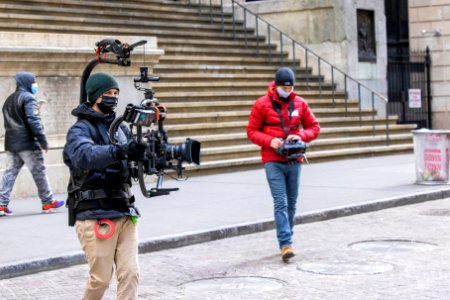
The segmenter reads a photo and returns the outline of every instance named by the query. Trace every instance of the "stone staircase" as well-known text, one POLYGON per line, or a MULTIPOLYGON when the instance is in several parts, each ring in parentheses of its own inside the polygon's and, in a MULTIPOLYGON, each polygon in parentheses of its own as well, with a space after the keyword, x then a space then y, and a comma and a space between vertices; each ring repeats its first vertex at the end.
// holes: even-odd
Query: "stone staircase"
MULTIPOLYGON (((161 76, 161 81, 153 84, 156 96, 168 109, 169 115, 165 123, 172 144, 181 142, 188 136, 202 142, 202 166, 187 166, 192 174, 231 171, 261 166, 258 147, 249 143, 245 131, 251 106, 256 99, 266 93, 268 83, 272 80, 283 56, 283 63, 290 67, 294 62, 288 58, 288 53, 278 53, 275 44, 268 45, 263 37, 259 37, 258 44, 261 55, 256 55, 257 41, 252 29, 245 30, 241 22, 237 22, 235 40, 233 34, 232 17, 225 12, 224 32, 221 31, 220 11, 216 6, 212 11, 212 24, 208 9, 204 7, 205 14, 199 14, 196 7, 188 7, 187 1, 141 0, 128 1, 68 0, 23 0, 10 1, 0 0, 0 31, 64 33, 76 35, 93 34, 112 38, 116 35, 157 36, 158 48, 165 50, 165 54, 153 68, 153 73, 161 76), (269 47, 273 55, 271 65, 267 59, 269 47)), ((310 162, 409 152, 413 150, 411 130, 415 127, 411 125, 397 125, 395 116, 389 117, 390 145, 386 145, 386 120, 377 116, 370 110, 362 110, 361 117, 358 101, 354 99, 346 101, 344 93, 338 90, 334 92, 336 99, 333 105, 332 96, 334 87, 324 77, 313 74, 311 69, 302 67, 301 61, 296 61, 297 93, 306 99, 321 124, 322 129, 320 137, 310 145, 308 158, 310 162), (309 83, 307 88, 306 77, 309 83)))

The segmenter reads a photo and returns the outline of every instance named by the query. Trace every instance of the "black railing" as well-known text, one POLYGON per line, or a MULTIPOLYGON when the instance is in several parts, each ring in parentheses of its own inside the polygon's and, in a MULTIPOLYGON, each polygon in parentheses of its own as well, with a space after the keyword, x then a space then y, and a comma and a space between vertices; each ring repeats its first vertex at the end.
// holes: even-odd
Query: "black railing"
MULTIPOLYGON (((349 108, 349 99, 357 96, 358 102, 359 121, 361 126, 363 121, 363 110, 371 109, 372 135, 376 135, 376 121, 375 116, 378 112, 375 108, 375 100, 379 98, 386 107, 389 100, 385 96, 379 93, 326 60, 307 47, 303 45, 242 5, 234 0, 225 0, 230 6, 224 6, 224 0, 216 0, 188 0, 189 7, 196 6, 200 15, 207 7, 211 22, 213 22, 213 10, 216 9, 220 10, 220 20, 222 33, 225 31, 225 12, 227 7, 231 12, 233 39, 242 38, 237 32, 237 20, 239 15, 242 18, 245 46, 248 47, 248 35, 249 29, 247 23, 251 23, 249 16, 253 16, 255 26, 253 30, 256 36, 256 55, 261 56, 263 52, 260 43, 260 38, 266 38, 268 45, 267 59, 270 64, 274 63, 274 55, 271 44, 274 36, 279 38, 280 60, 281 66, 285 66, 285 59, 284 46, 290 43, 292 47, 292 68, 295 74, 299 68, 296 60, 297 50, 304 53, 304 67, 306 88, 309 89, 314 83, 311 73, 316 69, 318 76, 317 83, 320 97, 323 97, 324 91, 327 87, 324 83, 324 71, 328 70, 329 77, 332 80, 330 84, 332 101, 334 107, 336 105, 338 94, 336 90, 339 84, 344 92, 344 99, 345 115, 347 116, 351 108, 349 108), (260 35, 261 31, 260 26, 265 26, 267 35, 266 37, 260 35), (366 99, 365 103, 372 103, 367 107, 362 107, 363 103, 362 99, 366 99), (316 64, 310 62, 315 59, 316 64), (242 10, 240 15, 238 9, 242 10)), ((385 112, 386 138, 386 143, 388 146, 390 142, 389 133, 389 117, 387 107, 385 112)))

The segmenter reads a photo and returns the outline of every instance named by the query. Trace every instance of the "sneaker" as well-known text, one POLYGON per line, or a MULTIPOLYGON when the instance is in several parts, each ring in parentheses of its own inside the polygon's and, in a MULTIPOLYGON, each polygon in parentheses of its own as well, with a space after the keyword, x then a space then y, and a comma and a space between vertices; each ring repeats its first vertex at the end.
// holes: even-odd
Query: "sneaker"
POLYGON ((288 245, 284 246, 283 246, 281 250, 281 254, 283 262, 288 262, 290 258, 291 258, 296 255, 294 254, 292 246, 288 245))
POLYGON ((53 200, 53 202, 49 204, 43 205, 42 208, 42 212, 44 213, 48 213, 52 211, 52 209, 57 208, 58 208, 64 205, 64 201, 62 200, 53 200))
POLYGON ((13 211, 11 210, 6 206, 1 206, 0 209, 0 217, 3 216, 9 216, 13 215, 13 211))

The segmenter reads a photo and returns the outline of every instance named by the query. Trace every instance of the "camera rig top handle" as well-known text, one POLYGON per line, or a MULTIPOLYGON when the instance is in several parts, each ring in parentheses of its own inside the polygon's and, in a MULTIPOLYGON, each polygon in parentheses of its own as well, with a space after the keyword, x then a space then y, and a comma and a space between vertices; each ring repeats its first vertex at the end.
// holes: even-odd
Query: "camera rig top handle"
POLYGON ((115 65, 127 67, 131 65, 130 55, 132 50, 136 47, 146 44, 148 40, 142 40, 137 42, 130 45, 122 42, 116 39, 108 38, 109 39, 104 39, 96 43, 96 47, 95 51, 96 55, 96 59, 94 59, 87 64, 84 70, 81 78, 80 93, 80 98, 79 100, 80 104, 87 101, 87 94, 85 90, 85 86, 88 78, 95 67, 100 63, 115 64, 115 65), (116 59, 107 59, 101 56, 104 56, 108 53, 112 53, 116 55, 116 59))

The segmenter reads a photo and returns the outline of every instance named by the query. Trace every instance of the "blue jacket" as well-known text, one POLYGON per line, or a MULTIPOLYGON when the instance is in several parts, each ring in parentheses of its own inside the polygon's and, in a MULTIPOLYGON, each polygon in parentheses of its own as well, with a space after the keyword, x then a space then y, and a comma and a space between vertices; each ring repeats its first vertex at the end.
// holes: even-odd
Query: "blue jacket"
POLYGON ((16 91, 7 98, 2 109, 4 117, 5 135, 5 150, 13 152, 18 152, 28 150, 34 150, 42 148, 47 149, 48 145, 43 126, 40 117, 38 103, 31 91, 31 87, 35 79, 33 74, 26 72, 20 72, 15 77, 17 84, 16 91))
MULTIPOLYGON (((63 153, 64 162, 71 170, 76 169, 86 170, 87 175, 80 189, 82 191, 103 189, 118 190, 125 184, 131 187, 131 179, 127 161, 118 159, 118 153, 119 149, 114 145, 110 143, 108 130, 116 114, 105 116, 94 111, 88 103, 83 103, 73 110, 72 114, 78 118, 77 122, 69 128, 63 153), (80 120, 88 120, 97 130, 93 132, 89 125, 80 120)), ((116 211, 97 209, 77 214, 77 219, 88 219, 111 218, 120 217, 124 215, 134 215, 134 209, 116 211)), ((126 143, 131 137, 128 127, 120 126, 117 131, 116 138, 119 144, 126 143)), ((132 196, 129 202, 134 202, 134 197, 132 196)), ((116 201, 109 199, 103 199, 106 201, 116 201)))

